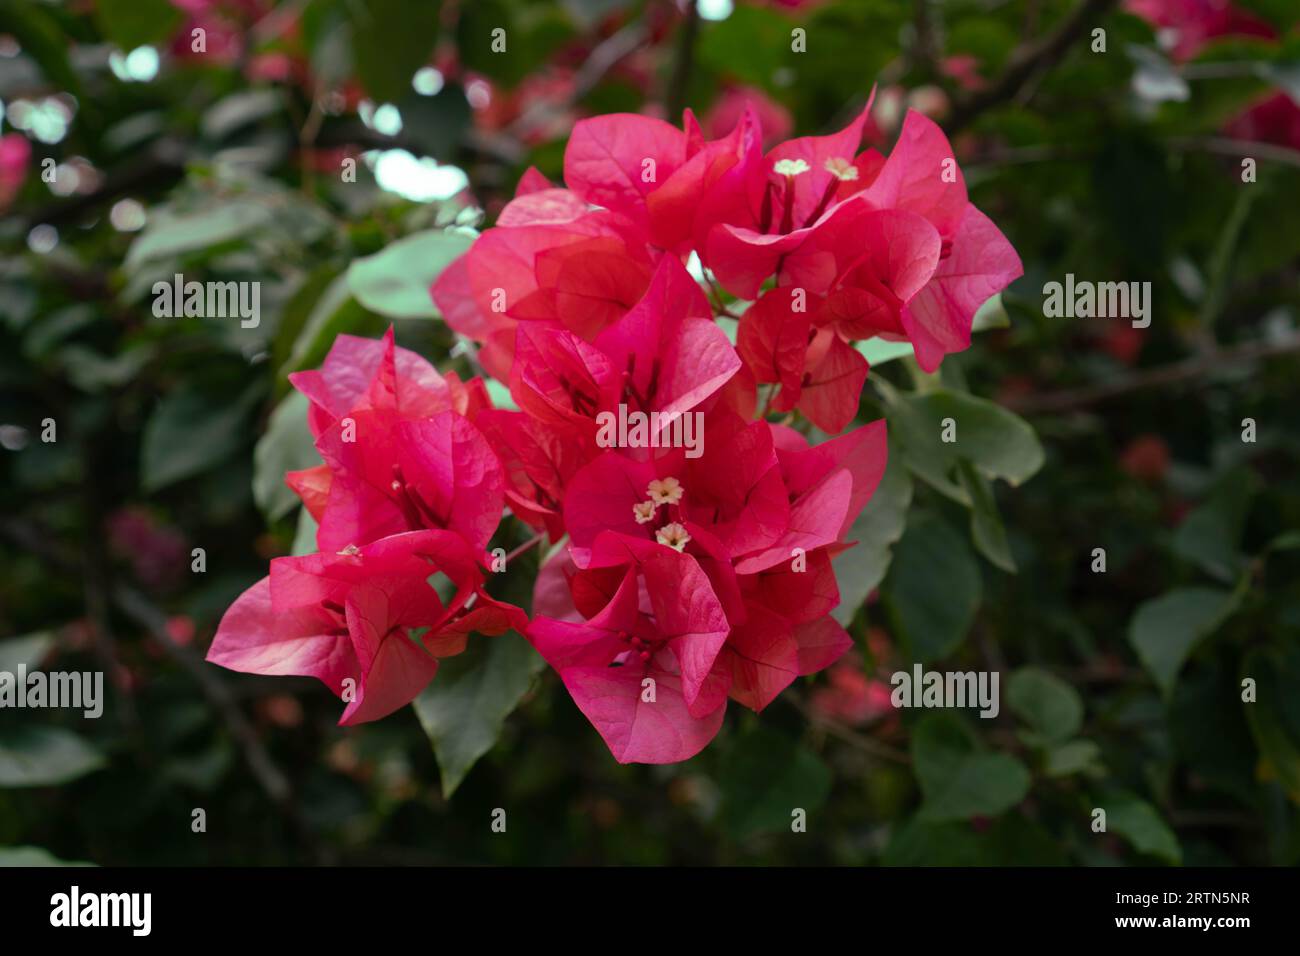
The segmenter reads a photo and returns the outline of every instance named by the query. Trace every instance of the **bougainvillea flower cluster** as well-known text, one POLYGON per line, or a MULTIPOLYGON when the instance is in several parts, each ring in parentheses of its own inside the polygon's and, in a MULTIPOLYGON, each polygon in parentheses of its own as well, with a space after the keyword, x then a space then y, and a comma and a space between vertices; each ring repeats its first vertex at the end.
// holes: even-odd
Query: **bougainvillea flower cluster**
POLYGON ((853 427, 869 365, 856 344, 875 337, 910 342, 923 370, 968 346, 975 312, 1022 272, 1016 253, 990 220, 970 204, 948 140, 929 119, 910 113, 889 156, 860 148, 867 110, 838 133, 783 141, 767 150, 755 111, 746 108, 731 133, 710 141, 688 110, 683 128, 633 114, 579 121, 567 145, 563 188, 530 169, 497 221, 434 281, 431 295, 451 329, 475 343, 485 371, 508 386, 512 407, 493 407, 481 379, 463 382, 393 344, 341 336, 320 371, 297 373, 292 382, 312 401, 308 422, 324 464, 286 477, 319 524, 317 555, 273 560, 270 576, 242 595, 223 621, 209 659, 243 671, 315 675, 340 694, 352 680, 344 723, 374 719, 408 702, 434 677, 438 659, 462 651, 468 640, 513 628, 526 635, 621 762, 671 763, 692 757, 717 734, 729 701, 760 712, 794 680, 834 664, 852 642, 831 614, 840 599, 832 558, 854 544, 850 530, 880 482, 888 454, 883 421, 853 427), (531 620, 485 591, 488 545, 505 510, 555 543, 535 582, 531 620), (611 444, 601 422, 632 411, 655 423, 655 440, 611 444), (690 415, 700 443, 688 450, 659 439, 690 415), (718 319, 740 316, 732 335, 718 319), (832 437, 814 444, 810 425, 832 437))
POLYGON ((325 464, 285 476, 318 523, 318 554, 273 559, 269 575, 244 592, 224 615, 207 659, 242 672, 318 677, 347 703, 340 723, 351 724, 381 718, 413 700, 435 675, 439 659, 462 653, 471 633, 491 635, 528 626, 522 610, 492 599, 485 590, 486 545, 503 515, 503 476, 496 455, 466 415, 488 404, 482 381, 461 382, 452 374, 444 378, 422 357, 394 345, 391 329, 381 342, 339 335, 322 369, 291 375, 294 385, 310 399, 308 423, 325 464))

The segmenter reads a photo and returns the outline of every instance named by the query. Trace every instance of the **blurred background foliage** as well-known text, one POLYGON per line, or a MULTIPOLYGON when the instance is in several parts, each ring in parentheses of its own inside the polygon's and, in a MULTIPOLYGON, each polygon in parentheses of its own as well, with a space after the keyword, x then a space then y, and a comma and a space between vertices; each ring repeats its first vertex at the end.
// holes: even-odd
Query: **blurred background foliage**
MULTIPOLYGON (((0 861, 63 860, 105 864, 382 863, 1295 864, 1300 858, 1300 378, 1299 374, 1300 45, 1294 0, 856 0, 672 3, 667 0, 5 0, 0 7, 0 495, 0 668, 105 669, 109 704, 98 722, 60 711, 0 711, 0 861), (558 180, 566 135, 577 117, 616 110, 677 117, 690 105, 712 136, 729 130, 746 97, 758 105, 771 139, 835 128, 858 110, 876 84, 873 141, 887 150, 906 107, 932 114, 952 135, 975 201, 1015 243, 1027 274, 983 314, 975 345, 928 379, 904 358, 874 363, 861 418, 889 417, 893 453, 887 478, 856 530, 865 543, 836 561, 856 650, 832 671, 793 686, 759 718, 734 711, 718 740, 694 761, 670 767, 618 766, 552 675, 513 634, 498 657, 446 665, 437 697, 371 726, 337 729, 338 703, 314 681, 237 676, 201 662, 222 610, 278 556, 310 541, 280 474, 314 459, 286 373, 317 364, 338 332, 375 336, 393 322, 400 342, 467 376, 475 371, 428 301, 427 284, 498 211, 529 164, 558 180), (917 661, 942 670, 998 670, 1001 714, 891 709, 888 675, 917 661), (149 289, 180 271, 188 278, 260 282, 261 322, 153 316, 149 289), (1042 286, 1065 278, 1152 283, 1154 321, 1044 318, 1042 286), (937 445, 937 421, 954 412, 979 440, 937 445), (807 833, 791 833, 791 807, 807 810, 807 833), (1092 808, 1107 808, 1107 833, 1092 832, 1092 808), (496 807, 508 811, 507 835, 489 829, 496 807), (206 810, 207 833, 192 833, 193 809, 206 810)), ((526 606, 534 564, 508 574, 506 593, 526 606)))

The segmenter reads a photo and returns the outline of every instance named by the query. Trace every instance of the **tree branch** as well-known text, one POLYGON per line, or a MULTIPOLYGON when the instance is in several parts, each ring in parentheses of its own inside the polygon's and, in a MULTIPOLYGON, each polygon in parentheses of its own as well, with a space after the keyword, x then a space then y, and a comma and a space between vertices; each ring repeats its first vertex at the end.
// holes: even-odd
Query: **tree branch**
POLYGON ((949 137, 963 129, 986 110, 1016 98, 1040 72, 1050 69, 1095 20, 1115 5, 1116 0, 1083 0, 1080 4, 1062 20, 1052 32, 1034 42, 1022 45, 1013 51, 1002 73, 987 86, 969 93, 954 102, 953 109, 943 125, 949 137))
POLYGON ((1178 362, 1137 371, 1108 382, 1039 395, 1029 395, 1008 400, 1006 404, 1014 411, 1024 414, 1060 413, 1075 410, 1150 387, 1173 385, 1192 380, 1225 365, 1260 360, 1300 351, 1300 332, 1277 341, 1250 343, 1233 348, 1213 351, 1178 362))
MULTIPOLYGON (((221 678, 189 649, 177 643, 168 631, 166 614, 141 593, 126 585, 116 585, 111 588, 111 600, 124 614, 147 632, 171 658, 189 672, 234 738, 259 786, 284 815, 303 844, 311 850, 319 862, 328 862, 325 853, 295 805, 289 781, 272 759, 221 678)), ((32 522, 15 519, 0 523, 0 533, 17 545, 28 550, 50 566, 64 573, 84 574, 79 563, 53 544, 53 538, 32 522)))
POLYGON ((694 50, 699 30, 700 21, 697 0, 686 0, 684 19, 679 29, 678 42, 671 75, 665 97, 665 109, 669 120, 675 122, 686 106, 687 95, 694 61, 694 50))

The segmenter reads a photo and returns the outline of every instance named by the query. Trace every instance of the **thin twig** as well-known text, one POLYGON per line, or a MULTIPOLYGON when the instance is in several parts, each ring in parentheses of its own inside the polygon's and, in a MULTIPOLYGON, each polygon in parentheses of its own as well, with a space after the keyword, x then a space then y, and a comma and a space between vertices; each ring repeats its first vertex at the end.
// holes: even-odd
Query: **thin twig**
POLYGON ((1071 411, 1151 387, 1173 385, 1192 380, 1227 365, 1264 359, 1300 351, 1300 332, 1272 342, 1254 342, 1232 348, 1213 351, 1178 362, 1137 371, 1103 383, 1039 395, 1028 395, 1007 400, 1008 407, 1020 413, 1057 413, 1071 411))
POLYGON ((1050 69, 1095 20, 1115 5, 1116 0, 1084 0, 1062 20, 1054 30, 1037 41, 1019 46, 1012 52, 1002 73, 985 87, 971 91, 954 102, 953 108, 943 126, 950 136, 964 128, 985 111, 1000 104, 1015 100, 1040 72, 1050 69))
POLYGON ((633 21, 625 26, 597 45, 587 57, 575 75, 571 91, 561 102, 542 100, 536 102, 510 124, 504 132, 509 137, 519 141, 551 116, 566 112, 588 95, 611 69, 642 46, 650 38, 647 29, 641 21, 633 21))
POLYGON ((1250 141, 1231 138, 1202 136, 1194 137, 1173 138, 1168 141, 1171 148, 1185 152, 1209 152, 1233 157, 1263 159, 1300 168, 1300 150, 1264 142, 1250 141))
POLYGON ((290 787, 287 779, 274 764, 253 729, 237 706, 227 687, 192 651, 176 642, 169 632, 165 613, 136 590, 126 585, 117 585, 113 591, 114 601, 126 616, 147 631, 169 656, 192 675, 224 721, 242 750, 249 766, 263 788, 275 803, 283 805, 290 799, 290 787))
POLYGON ((716 311, 721 315, 739 321, 741 316, 731 311, 726 305, 722 296, 722 291, 709 271, 705 270, 703 274, 716 311))
POLYGON ((700 18, 697 0, 687 0, 682 24, 679 28, 678 41, 671 74, 665 97, 665 105, 667 116, 672 120, 681 115, 687 104, 687 97, 694 61, 695 47, 700 25, 700 18))
POLYGON ((909 53, 910 64, 920 75, 929 80, 933 80, 937 75, 938 51, 940 47, 935 21, 934 0, 913 0, 913 38, 909 53))
MULTIPOLYGON (((282 812, 301 840, 321 862, 327 862, 325 852, 295 805, 288 779, 278 768, 238 706, 233 695, 215 671, 188 649, 175 641, 167 628, 167 615, 139 591, 124 585, 115 585, 111 591, 112 602, 128 617, 144 629, 169 656, 193 676, 205 696, 234 738, 260 787, 282 812)), ((31 522, 7 520, 0 524, 0 534, 64 573, 83 574, 78 562, 52 543, 53 538, 31 522)))
POLYGON ((903 764, 911 764, 910 756, 904 752, 892 747, 821 714, 814 714, 811 708, 797 693, 788 692, 782 696, 807 719, 823 729, 831 735, 873 756, 903 764))

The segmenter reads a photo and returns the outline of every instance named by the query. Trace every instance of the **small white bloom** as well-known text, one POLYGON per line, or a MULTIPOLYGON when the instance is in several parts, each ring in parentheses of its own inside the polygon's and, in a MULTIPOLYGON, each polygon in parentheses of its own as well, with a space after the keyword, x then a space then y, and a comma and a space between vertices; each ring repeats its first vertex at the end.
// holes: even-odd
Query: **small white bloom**
POLYGON ((681 523, 671 522, 656 531, 656 540, 661 544, 671 547, 680 552, 692 538, 681 523))
POLYGON ((647 493, 651 501, 656 505, 667 504, 676 504, 680 502, 684 493, 684 489, 678 480, 674 477, 669 476, 662 479, 652 480, 648 486, 647 493))
POLYGON ((840 157, 832 157, 825 161, 824 168, 836 178, 842 181, 855 181, 859 179, 859 170, 851 161, 840 157))
POLYGON ((795 176, 810 171, 810 167, 806 161, 802 159, 783 159, 775 162, 773 169, 778 175, 787 176, 795 176))

